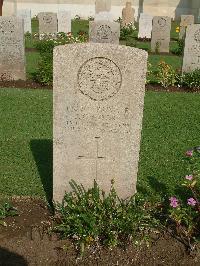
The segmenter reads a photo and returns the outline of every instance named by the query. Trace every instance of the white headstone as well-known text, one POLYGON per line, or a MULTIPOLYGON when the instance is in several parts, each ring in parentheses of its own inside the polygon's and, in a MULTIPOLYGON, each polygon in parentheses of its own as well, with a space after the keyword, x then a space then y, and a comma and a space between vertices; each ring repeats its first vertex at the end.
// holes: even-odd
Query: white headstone
POLYGON ((22 18, 12 17, 0 17, 0 81, 9 80, 20 80, 18 79, 24 80, 26 79, 25 58, 24 32, 24 27, 22 18))
POLYGON ((152 36, 151 43, 151 51, 154 52, 163 52, 168 53, 169 51, 170 38, 171 26, 171 19, 172 18, 168 17, 157 16, 153 18, 152 36))
POLYGON ((136 191, 137 176, 141 134, 145 88, 145 80, 147 68, 147 54, 145 51, 130 47, 107 44, 75 44, 55 47, 54 52, 54 152, 53 158, 54 201, 62 201, 65 191, 69 192, 70 188, 69 181, 72 179, 79 184, 82 183, 85 188, 92 187, 95 179, 101 188, 107 193, 110 188, 111 180, 115 180, 115 187, 119 196, 125 198, 132 196, 136 191))
POLYGON ((107 12, 103 11, 105 12, 100 12, 95 15, 95 19, 93 20, 98 21, 103 21, 101 20, 105 21, 108 21, 113 22, 114 18, 113 20, 113 16, 111 12, 107 12))
POLYGON ((138 38, 146 38, 151 39, 152 28, 152 24, 153 16, 148 14, 142 13, 140 14, 139 23, 139 29, 138 38))
POLYGON ((91 42, 102 43, 106 43, 119 44, 120 32, 120 24, 116 22, 104 21, 91 21, 89 24, 89 41, 91 42))
POLYGON ((179 38, 182 39, 186 36, 185 35, 186 29, 188 25, 194 24, 194 16, 192 15, 181 15, 180 29, 179 38))
POLYGON ((71 32, 71 12, 69 11, 59 11, 58 14, 58 32, 62 32, 67 33, 71 32))
POLYGON ((38 14, 39 24, 39 34, 44 34, 42 33, 49 34, 53 34, 57 33, 57 26, 58 28, 57 21, 57 15, 56 13, 48 12, 42 12, 38 14))
POLYGON ((22 18, 24 21, 24 33, 28 33, 26 32, 32 33, 31 20, 31 10, 29 9, 23 9, 21 10, 17 10, 17 17, 22 18))
POLYGON ((96 0, 95 3, 95 12, 96 14, 102 12, 106 12, 104 11, 109 12, 111 9, 111 0, 96 0))
POLYGON ((197 69, 200 69, 200 24, 192 24, 194 25, 189 25, 186 30, 185 46, 184 51, 183 66, 182 71, 185 72, 191 72, 197 69))

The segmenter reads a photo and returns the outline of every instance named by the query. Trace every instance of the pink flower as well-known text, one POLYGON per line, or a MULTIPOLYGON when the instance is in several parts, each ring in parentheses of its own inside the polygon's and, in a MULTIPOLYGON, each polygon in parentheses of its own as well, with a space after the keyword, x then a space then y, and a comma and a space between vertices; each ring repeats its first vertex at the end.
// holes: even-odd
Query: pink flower
POLYGON ((174 208, 178 207, 179 203, 178 199, 176 197, 172 197, 168 200, 170 200, 170 206, 174 208))
POLYGON ((193 156, 193 150, 189 150, 186 152, 186 156, 191 157, 193 156))
POLYGON ((190 180, 194 179, 193 178, 193 175, 187 175, 186 174, 185 179, 190 180))
POLYGON ((191 206, 195 206, 197 203, 197 202, 194 198, 190 198, 187 200, 187 204, 191 206))

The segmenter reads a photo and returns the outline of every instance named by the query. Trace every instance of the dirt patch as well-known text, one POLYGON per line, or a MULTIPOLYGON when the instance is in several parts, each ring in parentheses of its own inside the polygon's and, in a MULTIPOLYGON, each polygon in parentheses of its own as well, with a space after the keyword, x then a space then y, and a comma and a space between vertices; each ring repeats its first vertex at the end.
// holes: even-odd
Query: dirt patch
POLYGON ((112 250, 99 247, 92 247, 87 252, 82 260, 77 259, 77 251, 71 240, 61 240, 57 234, 48 234, 48 228, 50 228, 52 224, 52 216, 44 202, 37 199, 23 198, 13 199, 13 204, 18 210, 19 215, 18 216, 6 219, 7 227, 0 227, 0 265, 42 265, 71 265, 124 265, 195 265, 200 265, 200 253, 193 257, 187 253, 184 245, 167 234, 156 236, 150 248, 143 246, 136 248, 131 245, 125 248, 116 248, 112 250))
POLYGON ((52 89, 52 86, 46 86, 42 85, 39 83, 37 83, 31 80, 25 80, 27 81, 20 80, 16 80, 18 81, 0 81, 0 88, 10 88, 27 89, 52 89))
MULTIPOLYGON (((52 84, 48 86, 42 85, 31 80, 23 81, 24 80, 19 80, 17 81, 0 81, 0 88, 8 88, 27 89, 47 89, 52 90, 53 88, 52 84)), ((146 85, 146 91, 171 92, 176 92, 195 93, 199 93, 200 91, 200 89, 195 88, 191 88, 183 87, 179 88, 174 86, 171 86, 167 88, 165 88, 157 84, 150 84, 146 85)))

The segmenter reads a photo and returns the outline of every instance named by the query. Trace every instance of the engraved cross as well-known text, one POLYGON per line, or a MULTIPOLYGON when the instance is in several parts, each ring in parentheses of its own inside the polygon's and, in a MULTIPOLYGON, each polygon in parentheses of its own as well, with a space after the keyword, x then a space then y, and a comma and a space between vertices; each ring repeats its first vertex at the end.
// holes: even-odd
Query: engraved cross
POLYGON ((95 167, 96 175, 96 179, 97 181, 98 173, 98 161, 101 159, 105 159, 105 157, 100 156, 99 153, 99 141, 100 137, 95 137, 96 147, 96 153, 95 157, 87 157, 82 155, 78 156, 78 158, 76 159, 83 160, 95 160, 95 167))

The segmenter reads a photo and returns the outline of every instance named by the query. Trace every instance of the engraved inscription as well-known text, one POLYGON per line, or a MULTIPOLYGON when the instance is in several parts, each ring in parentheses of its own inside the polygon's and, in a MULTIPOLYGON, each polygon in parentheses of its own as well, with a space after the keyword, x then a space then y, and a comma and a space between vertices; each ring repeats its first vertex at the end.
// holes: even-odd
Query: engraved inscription
POLYGON ((109 40, 111 38, 112 32, 111 27, 107 25, 100 25, 97 29, 97 31, 96 35, 98 40, 102 40, 101 39, 105 40, 109 40))
POLYGON ((159 26, 162 27, 166 26, 166 19, 162 18, 161 17, 158 21, 159 26))
POLYGON ((51 18, 53 17, 49 15, 45 15, 43 18, 43 21, 48 24, 52 23, 53 18, 51 18))
POLYGON ((99 155, 99 141, 100 137, 95 137, 96 147, 96 156, 94 157, 88 157, 83 155, 79 155, 77 159, 80 160, 93 160, 95 161, 96 175, 96 181, 98 177, 98 161, 103 159, 107 159, 106 158, 99 155))
POLYGON ((196 42, 200 42, 200 29, 196 31, 194 35, 194 38, 196 42))
POLYGON ((101 57, 97 57, 89 60, 84 63, 81 67, 78 73, 78 80, 79 88, 80 92, 87 96, 91 99, 95 101, 102 101, 108 99, 118 93, 121 87, 122 81, 122 77, 121 72, 118 66, 111 60, 106 58, 101 57))

